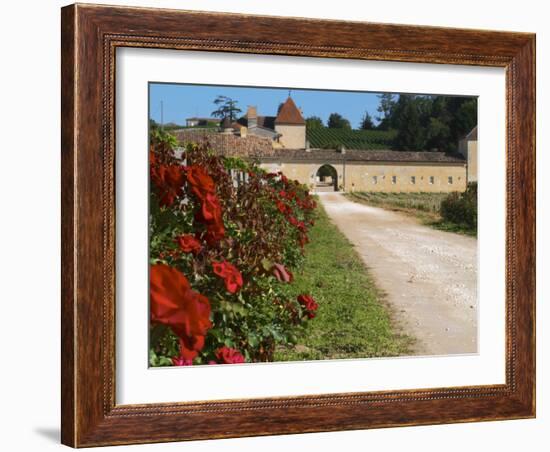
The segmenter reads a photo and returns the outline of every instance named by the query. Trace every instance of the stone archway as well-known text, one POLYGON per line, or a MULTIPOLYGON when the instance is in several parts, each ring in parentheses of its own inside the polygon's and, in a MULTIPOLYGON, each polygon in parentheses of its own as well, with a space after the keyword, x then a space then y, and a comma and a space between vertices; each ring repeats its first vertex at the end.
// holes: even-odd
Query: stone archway
POLYGON ((332 165, 328 164, 324 164, 319 167, 315 175, 315 192, 332 192, 338 191, 338 174, 336 169, 332 165))

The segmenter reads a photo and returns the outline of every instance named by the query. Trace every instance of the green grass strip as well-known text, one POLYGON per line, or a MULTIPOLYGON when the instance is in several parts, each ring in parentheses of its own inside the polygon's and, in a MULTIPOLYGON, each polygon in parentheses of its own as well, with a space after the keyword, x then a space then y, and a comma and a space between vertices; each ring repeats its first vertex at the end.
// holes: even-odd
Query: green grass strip
POLYGON ((295 274, 295 281, 287 287, 293 296, 303 293, 312 294, 319 305, 317 316, 309 321, 304 335, 300 337, 298 346, 276 350, 275 361, 306 360, 395 356, 407 354, 412 344, 412 339, 398 332, 392 324, 388 306, 384 305, 382 293, 377 289, 362 260, 348 240, 329 219, 323 209, 319 207, 318 219, 310 234, 310 242, 306 247, 306 259, 302 272, 295 274))

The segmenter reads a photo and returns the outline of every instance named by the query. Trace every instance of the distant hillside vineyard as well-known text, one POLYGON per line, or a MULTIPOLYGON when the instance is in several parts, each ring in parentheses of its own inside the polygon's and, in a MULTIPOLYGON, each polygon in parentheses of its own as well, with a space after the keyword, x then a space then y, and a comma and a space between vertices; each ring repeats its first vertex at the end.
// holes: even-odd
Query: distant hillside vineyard
POLYGON ((364 130, 357 130, 330 128, 322 127, 324 128, 313 128, 307 130, 307 139, 312 148, 336 149, 342 146, 348 149, 390 149, 392 146, 392 141, 395 137, 396 131, 364 130))

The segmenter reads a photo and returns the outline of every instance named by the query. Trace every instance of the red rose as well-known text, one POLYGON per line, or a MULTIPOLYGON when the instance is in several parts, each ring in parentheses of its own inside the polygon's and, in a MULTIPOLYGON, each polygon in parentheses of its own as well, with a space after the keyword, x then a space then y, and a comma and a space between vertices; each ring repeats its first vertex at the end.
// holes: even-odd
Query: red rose
POLYGON ((202 199, 201 216, 204 222, 213 222, 220 223, 221 221, 222 213, 221 206, 218 199, 216 195, 210 194, 206 194, 204 198, 202 199))
POLYGON ((209 245, 212 245, 224 238, 225 234, 225 230, 223 224, 224 223, 218 223, 214 222, 207 225, 207 229, 206 233, 204 237, 206 241, 209 245))
POLYGON ((222 215, 222 210, 218 198, 214 195, 210 194, 206 194, 204 198, 201 201, 201 209, 198 213, 197 211, 196 220, 206 225, 206 232, 205 239, 209 245, 211 245, 220 240, 225 236, 225 230, 222 215))
POLYGON ((277 263, 275 263, 272 268, 273 275, 274 275, 276 279, 282 282, 284 282, 289 283, 293 281, 293 274, 282 265, 277 263))
POLYGON ((152 322, 163 324, 171 328, 180 339, 180 358, 193 359, 204 346, 204 338, 211 327, 210 316, 210 307, 209 300, 204 296, 192 290, 186 277, 175 268, 162 264, 150 266, 150 309, 152 322))
POLYGON ((186 168, 187 180, 190 185, 193 192, 198 198, 202 200, 207 194, 215 194, 215 185, 213 180, 203 168, 198 166, 190 166, 186 168))
POLYGON ((246 362, 243 356, 238 350, 229 347, 223 346, 217 350, 215 354, 219 364, 237 364, 246 362))
POLYGON ((297 299, 300 304, 304 309, 308 318, 313 319, 318 308, 318 305, 313 298, 309 295, 302 294, 297 297, 297 299))
POLYGON ((191 253, 196 254, 200 252, 202 248, 201 244, 194 236, 189 234, 185 234, 180 236, 176 238, 176 242, 181 250, 186 253, 191 253))
POLYGON ((241 288, 243 284, 242 276, 239 270, 233 265, 226 261, 221 262, 213 262, 212 265, 214 273, 218 276, 224 279, 225 285, 227 291, 233 294, 237 292, 241 288))
POLYGON ((297 227, 298 225, 298 221, 294 216, 290 215, 288 218, 288 220, 292 225, 297 227))
POLYGON ((203 223, 206 227, 206 233, 204 238, 210 246, 220 240, 225 236, 225 230, 223 222, 222 209, 218 198, 215 193, 215 185, 213 180, 202 167, 196 166, 190 166, 186 168, 187 179, 192 191, 200 202, 200 210, 196 212, 196 221, 203 223))
POLYGON ((285 214, 290 211, 289 207, 284 203, 279 200, 276 200, 276 206, 279 211, 284 214, 285 214))
POLYGON ((178 357, 172 357, 172 362, 173 366, 189 366, 193 364, 193 363, 192 359, 187 359, 180 356, 176 356, 178 357))
POLYGON ((151 179, 157 189, 159 197, 159 204, 164 207, 170 207, 175 201, 177 197, 181 196, 184 178, 183 177, 182 168, 176 165, 161 165, 156 168, 152 166, 151 173, 151 179))

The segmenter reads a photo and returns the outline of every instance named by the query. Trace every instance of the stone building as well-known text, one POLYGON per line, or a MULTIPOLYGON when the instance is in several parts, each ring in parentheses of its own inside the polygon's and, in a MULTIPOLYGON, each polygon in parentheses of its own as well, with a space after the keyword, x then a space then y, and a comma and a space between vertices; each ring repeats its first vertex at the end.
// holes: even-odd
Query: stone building
POLYGON ((297 180, 315 190, 371 191, 386 192, 440 192, 465 191, 468 181, 477 180, 477 129, 473 130, 460 144, 460 152, 452 154, 433 151, 404 152, 387 149, 347 149, 340 145, 338 149, 309 148, 307 140, 306 121, 290 96, 279 109, 277 116, 258 116, 256 107, 249 107, 246 116, 233 123, 231 130, 226 120, 221 129, 181 129, 175 133, 180 143, 207 141, 212 149, 225 155, 234 156, 257 162, 269 172, 282 171, 287 177, 297 180))
POLYGON ((478 136, 477 125, 461 140, 459 142, 458 152, 466 159, 467 163, 467 178, 468 182, 477 182, 478 160, 478 136))
POLYGON ((328 169, 332 190, 355 191, 402 192, 439 192, 462 191, 466 190, 466 162, 459 156, 436 152, 408 152, 389 150, 349 150, 313 149, 309 151, 278 149, 274 155, 260 157, 261 165, 271 172, 281 171, 287 176, 309 186, 313 189, 327 186, 321 179, 321 168, 328 169))

